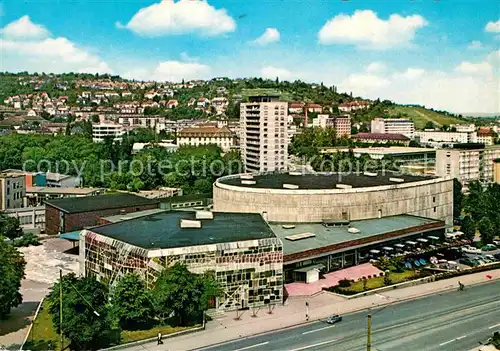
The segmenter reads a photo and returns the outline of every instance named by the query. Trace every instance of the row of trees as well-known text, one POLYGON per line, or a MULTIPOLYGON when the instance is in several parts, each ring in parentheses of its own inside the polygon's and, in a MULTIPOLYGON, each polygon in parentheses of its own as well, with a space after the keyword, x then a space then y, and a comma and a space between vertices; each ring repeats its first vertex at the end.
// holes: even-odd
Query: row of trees
POLYGON ((66 275, 58 282, 54 284, 48 298, 53 323, 58 332, 62 330, 63 335, 70 340, 70 349, 77 350, 94 350, 119 342, 120 330, 144 330, 158 325, 171 324, 183 326, 200 322, 204 312, 209 306, 211 300, 222 293, 212 271, 201 275, 192 274, 183 264, 178 263, 171 267, 163 269, 151 290, 147 288, 143 280, 137 274, 129 274, 122 277, 110 291, 108 285, 91 277, 78 277, 73 274, 66 275), (62 302, 63 324, 60 323, 60 299, 59 290, 62 283, 62 302))
POLYGON ((155 147, 156 135, 146 130, 125 138, 120 142, 115 142, 110 138, 101 143, 94 143, 88 138, 82 135, 60 135, 56 136, 38 135, 22 135, 14 134, 2 137, 0 141, 0 169, 16 168, 31 171, 49 171, 82 176, 84 186, 101 187, 132 191, 153 189, 162 186, 183 188, 184 194, 210 193, 213 181, 219 176, 241 171, 240 153, 230 152, 223 155, 221 149, 214 145, 195 147, 182 147, 176 152, 170 152, 161 147, 155 147), (152 142, 153 146, 145 149, 135 155, 131 153, 132 145, 140 140, 142 142, 152 142))
POLYGON ((0 214, 0 319, 4 319, 8 317, 11 309, 22 303, 22 296, 20 292, 21 281, 24 277, 25 267, 26 263, 23 256, 13 244, 10 239, 19 237, 22 233, 17 222, 17 225, 7 216, 0 214))
POLYGON ((473 182, 469 184, 469 193, 458 202, 459 209, 463 208, 466 214, 463 218, 461 224, 461 231, 470 239, 474 238, 476 231, 480 233, 482 244, 491 243, 496 235, 500 235, 500 184, 494 183, 485 186, 478 182, 473 182))

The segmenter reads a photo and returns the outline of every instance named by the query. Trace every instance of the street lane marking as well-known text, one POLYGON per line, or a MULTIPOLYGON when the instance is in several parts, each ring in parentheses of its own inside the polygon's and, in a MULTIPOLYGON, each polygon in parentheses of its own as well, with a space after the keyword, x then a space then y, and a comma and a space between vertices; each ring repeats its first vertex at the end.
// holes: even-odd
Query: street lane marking
POLYGON ((500 327, 500 323, 489 327, 488 329, 493 329, 497 327, 500 327))
POLYGON ((442 343, 440 344, 439 345, 439 346, 443 346, 455 341, 457 341, 465 338, 466 336, 467 338, 467 335, 463 335, 461 336, 456 338, 442 343))
POLYGON ((306 334, 312 333, 323 330, 335 327, 335 325, 331 325, 333 326, 328 326, 321 328, 309 331, 307 331, 302 333, 303 335, 306 334))
POLYGON ((299 348, 294 349, 288 351, 299 351, 315 347, 324 345, 330 343, 332 343, 338 340, 339 339, 335 339, 331 340, 315 344, 306 346, 299 348))
POLYGON ((267 345, 269 342, 270 341, 265 341, 267 342, 264 342, 257 344, 249 346, 235 350, 236 351, 240 351, 249 349, 261 346, 267 345))
POLYGON ((439 345, 439 346, 443 346, 452 342, 456 340, 454 339, 447 341, 440 344, 439 345))

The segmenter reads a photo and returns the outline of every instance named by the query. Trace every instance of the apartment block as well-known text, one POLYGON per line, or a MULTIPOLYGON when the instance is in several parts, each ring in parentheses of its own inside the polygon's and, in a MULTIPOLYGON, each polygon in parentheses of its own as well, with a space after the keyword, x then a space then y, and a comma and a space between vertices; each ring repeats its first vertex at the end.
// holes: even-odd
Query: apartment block
POLYGON ((493 181, 498 184, 500 184, 500 158, 495 160, 494 159, 493 168, 493 174, 494 178, 493 181))
POLYGON ((116 141, 121 141, 124 134, 124 128, 121 124, 110 122, 103 122, 97 123, 92 125, 92 138, 94 142, 103 142, 106 137, 111 137, 116 141))
POLYGON ((9 209, 21 208, 24 204, 26 192, 26 187, 25 178, 24 174, 20 174, 15 172, 4 172, 0 174, 0 210, 3 211, 9 209))
POLYGON ((285 170, 288 156, 288 134, 287 119, 288 104, 285 102, 280 102, 278 96, 251 96, 248 103, 241 103, 240 108, 240 145, 244 167, 246 172, 263 172, 285 170))
POLYGON ((337 138, 346 137, 351 137, 351 120, 349 115, 345 115, 332 117, 327 114, 319 114, 313 121, 313 127, 325 128, 330 127, 335 128, 337 138))
POLYGON ((496 159, 500 158, 500 146, 480 147, 467 148, 458 146, 457 148, 447 149, 440 149, 436 150, 436 173, 439 177, 448 175, 458 179, 461 183, 466 184, 472 181, 493 182, 495 174, 494 169, 494 163, 496 159))
POLYGON ((477 132, 449 132, 430 130, 432 131, 426 130, 424 131, 416 131, 415 136, 419 138, 422 144, 435 142, 456 143, 475 143, 477 140, 477 132))
POLYGON ((196 146, 213 144, 218 146, 225 152, 229 151, 234 146, 235 142, 234 135, 231 130, 226 127, 218 128, 215 126, 195 126, 182 129, 178 134, 177 143, 180 146, 186 145, 191 146, 196 146))
POLYGON ((415 133, 415 128, 413 122, 407 119, 391 118, 376 118, 371 121, 371 133, 394 134, 399 134, 404 135, 409 138, 413 138, 415 133))

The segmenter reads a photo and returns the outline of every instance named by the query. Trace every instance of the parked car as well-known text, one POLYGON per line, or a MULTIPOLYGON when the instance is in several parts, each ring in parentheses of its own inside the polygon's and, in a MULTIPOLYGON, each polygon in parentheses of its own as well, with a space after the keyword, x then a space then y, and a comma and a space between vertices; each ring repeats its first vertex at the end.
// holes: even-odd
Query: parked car
POLYGON ((485 255, 481 258, 487 263, 491 263, 496 261, 496 260, 493 255, 485 255))
POLYGON ((459 258, 459 263, 473 267, 478 265, 478 262, 472 259, 465 257, 460 259, 459 258))
POLYGON ((477 248, 470 246, 465 246, 461 248, 463 252, 471 254, 480 254, 481 252, 481 250, 477 248))
POLYGON ((494 258, 498 260, 500 260, 500 253, 497 253, 493 255, 494 258))
POLYGON ((492 251, 497 249, 497 247, 493 244, 488 244, 484 246, 480 249, 483 251, 492 251))
POLYGON ((338 322, 342 321, 342 317, 338 315, 331 315, 333 316, 328 317, 326 321, 329 324, 334 324, 338 322))

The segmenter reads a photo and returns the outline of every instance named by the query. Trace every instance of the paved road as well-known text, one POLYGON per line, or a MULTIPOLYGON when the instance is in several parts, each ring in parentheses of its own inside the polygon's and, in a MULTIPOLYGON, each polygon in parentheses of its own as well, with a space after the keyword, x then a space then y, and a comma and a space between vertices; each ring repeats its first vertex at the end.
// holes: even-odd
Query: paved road
MULTIPOLYGON (((500 329, 500 281, 471 287, 461 292, 455 291, 372 310, 372 350, 386 351, 391 350, 448 350, 452 351, 469 350, 477 346, 479 341, 484 341, 495 331, 500 329)), ((279 350, 299 351, 306 350, 327 350, 358 351, 366 348, 366 320, 367 312, 342 316, 345 320, 333 326, 320 322, 223 344, 202 350, 235 351, 256 351, 279 350)))

